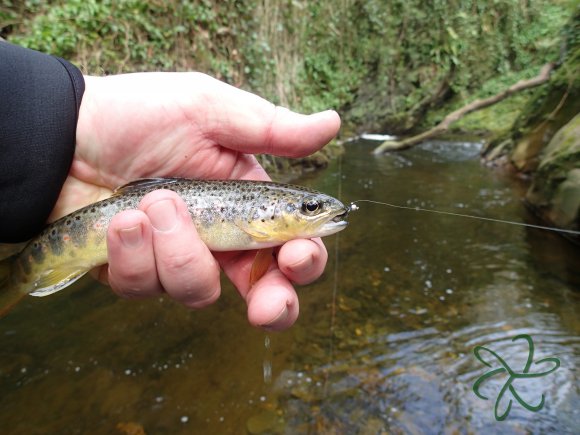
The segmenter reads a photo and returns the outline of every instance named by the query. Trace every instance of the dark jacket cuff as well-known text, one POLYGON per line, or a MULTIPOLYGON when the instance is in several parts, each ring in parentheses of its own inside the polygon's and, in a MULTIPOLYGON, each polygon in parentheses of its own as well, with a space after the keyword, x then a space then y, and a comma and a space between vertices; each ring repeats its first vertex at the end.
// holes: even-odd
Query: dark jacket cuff
POLYGON ((44 226, 49 215, 55 204, 70 169, 75 148, 76 128, 81 101, 84 91, 84 80, 80 70, 62 59, 0 41, 0 242, 18 242, 27 240, 39 232, 44 226))

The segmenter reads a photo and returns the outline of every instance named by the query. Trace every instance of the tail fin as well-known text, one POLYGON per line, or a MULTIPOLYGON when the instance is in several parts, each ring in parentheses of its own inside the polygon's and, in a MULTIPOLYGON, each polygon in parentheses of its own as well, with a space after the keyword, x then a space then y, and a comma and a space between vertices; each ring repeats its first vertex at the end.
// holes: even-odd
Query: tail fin
POLYGON ((14 305, 22 299, 25 294, 21 292, 17 286, 13 284, 12 275, 12 265, 17 256, 18 255, 13 255, 13 256, 0 260, 0 317, 5 315, 14 305))

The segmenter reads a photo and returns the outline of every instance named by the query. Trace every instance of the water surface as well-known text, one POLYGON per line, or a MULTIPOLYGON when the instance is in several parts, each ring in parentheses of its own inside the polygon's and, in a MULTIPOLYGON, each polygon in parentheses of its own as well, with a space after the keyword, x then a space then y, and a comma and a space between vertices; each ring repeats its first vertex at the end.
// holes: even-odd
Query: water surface
MULTIPOLYGON (((87 278, 74 287, 48 298, 27 298, 0 322, 0 428, 10 434, 60 433, 123 434, 135 430, 150 434, 211 433, 528 433, 575 433, 580 423, 579 365, 580 357, 580 252, 560 237, 539 230, 388 208, 362 202, 346 231, 326 239, 330 257, 326 274, 315 284, 300 288, 301 314, 297 325, 288 332, 267 335, 247 325, 244 304, 226 282, 220 302, 208 309, 192 312, 168 300, 124 301, 87 278), (516 370, 522 371, 528 355, 526 343, 510 341, 519 334, 529 334, 536 345, 534 360, 552 356, 559 358, 562 367, 546 377, 516 380, 517 392, 533 405, 545 394, 545 407, 534 414, 514 401, 506 421, 495 421, 493 407, 507 376, 492 377, 481 389, 491 400, 480 400, 472 390, 473 383, 489 369, 474 358, 473 347, 485 346, 497 352, 516 370)), ((479 165, 477 144, 434 142, 408 152, 375 158, 370 155, 371 143, 348 144, 347 154, 330 168, 299 181, 334 195, 340 190, 344 202, 365 199, 520 221, 531 219, 521 201, 521 187, 506 177, 479 165)), ((503 410, 511 397, 507 393, 500 404, 503 410)))

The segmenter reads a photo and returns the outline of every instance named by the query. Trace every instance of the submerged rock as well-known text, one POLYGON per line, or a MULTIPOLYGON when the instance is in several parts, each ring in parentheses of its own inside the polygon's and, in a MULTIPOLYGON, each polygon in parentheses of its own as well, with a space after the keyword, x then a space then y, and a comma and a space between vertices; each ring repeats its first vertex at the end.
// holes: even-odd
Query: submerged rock
POLYGON ((580 230, 580 113, 558 131, 542 154, 536 175, 532 184, 526 195, 526 201, 543 219, 565 229, 580 230))
POLYGON ((282 418, 273 410, 262 410, 261 412, 250 417, 246 423, 246 430, 251 434, 282 433, 284 429, 284 423, 282 418))

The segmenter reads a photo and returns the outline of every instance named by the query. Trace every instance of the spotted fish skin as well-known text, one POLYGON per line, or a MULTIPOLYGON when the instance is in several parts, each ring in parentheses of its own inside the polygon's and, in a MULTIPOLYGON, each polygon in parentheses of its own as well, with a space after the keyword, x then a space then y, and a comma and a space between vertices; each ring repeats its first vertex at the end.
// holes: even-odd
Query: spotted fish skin
POLYGON ((44 296, 61 290, 81 277, 89 270, 107 262, 106 234, 109 223, 116 214, 124 210, 137 209, 142 197, 155 190, 164 189, 175 191, 186 203, 193 222, 201 238, 212 251, 223 251, 257 249, 280 245, 289 240, 299 238, 321 237, 342 230, 347 224, 346 219, 349 209, 333 197, 304 187, 270 182, 231 180, 195 180, 175 178, 138 180, 117 189, 111 197, 80 209, 50 224, 35 238, 29 242, 12 264, 8 287, 17 293, 44 296))

